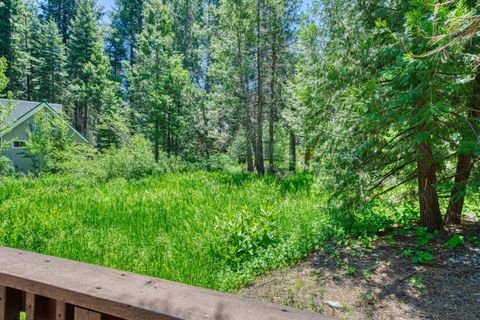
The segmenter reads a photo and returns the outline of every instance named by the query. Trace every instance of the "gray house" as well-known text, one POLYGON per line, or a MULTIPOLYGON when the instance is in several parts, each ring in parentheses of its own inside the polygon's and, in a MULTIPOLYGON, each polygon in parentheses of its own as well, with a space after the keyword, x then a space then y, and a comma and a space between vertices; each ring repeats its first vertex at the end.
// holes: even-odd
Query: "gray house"
MULTIPOLYGON (((62 105, 58 104, 52 104, 44 102, 40 102, 16 100, 10 100, 14 107, 9 117, 4 122, 0 124, 0 128, 8 127, 7 133, 0 133, 0 144, 9 144, 7 148, 3 151, 3 155, 10 159, 16 170, 25 172, 33 169, 32 159, 25 157, 25 142, 28 137, 28 133, 34 122, 34 115, 41 110, 45 110, 54 116, 63 119, 62 114, 62 105)), ((67 123, 73 141, 77 143, 88 143, 88 140, 84 137, 69 124, 67 123)), ((6 107, 9 100, 5 99, 0 99, 0 108, 6 107)))

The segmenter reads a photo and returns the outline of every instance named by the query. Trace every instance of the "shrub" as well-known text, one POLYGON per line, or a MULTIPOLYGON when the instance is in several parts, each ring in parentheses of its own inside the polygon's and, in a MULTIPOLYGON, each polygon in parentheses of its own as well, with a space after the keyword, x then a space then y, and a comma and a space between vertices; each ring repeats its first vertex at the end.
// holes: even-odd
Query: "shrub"
POLYGON ((0 159, 0 178, 3 177, 12 176, 15 174, 15 170, 10 160, 4 156, 1 156, 0 159))
POLYGON ((144 177, 155 172, 156 167, 153 156, 151 143, 142 136, 140 135, 135 135, 124 145, 119 148, 114 147, 108 150, 102 155, 100 160, 105 173, 106 179, 110 179, 122 177, 126 179, 134 179, 144 177))
POLYGON ((238 270, 242 263, 254 257, 260 249, 266 249, 275 242, 275 215, 269 210, 261 209, 257 212, 246 209, 243 209, 239 212, 229 212, 221 218, 224 221, 217 220, 216 228, 218 241, 216 241, 213 249, 214 253, 227 263, 233 270, 238 270))
POLYGON ((458 246, 460 245, 464 245, 465 243, 463 236, 459 235, 454 235, 453 237, 446 242, 445 241, 445 246, 450 249, 454 249, 458 246))
POLYGON ((73 176, 79 179, 104 177, 105 175, 102 168, 95 149, 90 144, 81 144, 77 145, 72 145, 57 156, 60 159, 54 168, 54 172, 61 173, 66 175, 73 176))

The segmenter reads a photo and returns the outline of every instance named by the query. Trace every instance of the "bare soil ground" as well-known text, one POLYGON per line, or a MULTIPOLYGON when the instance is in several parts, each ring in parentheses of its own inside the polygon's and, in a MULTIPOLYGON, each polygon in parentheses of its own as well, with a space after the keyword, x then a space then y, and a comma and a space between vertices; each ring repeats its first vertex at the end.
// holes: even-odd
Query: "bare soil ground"
POLYGON ((366 247, 358 244, 345 246, 333 246, 310 256, 307 260, 289 269, 273 272, 261 278, 254 284, 240 292, 245 296, 318 312, 344 319, 480 319, 480 242, 474 238, 480 239, 480 224, 470 223, 447 230, 438 235, 423 247, 419 247, 419 237, 413 232, 396 232, 383 235, 366 247), (433 260, 424 264, 412 264, 412 257, 401 254, 405 249, 430 251, 433 255, 433 260), (462 235, 466 243, 453 249, 446 248, 445 243, 455 233, 462 235))

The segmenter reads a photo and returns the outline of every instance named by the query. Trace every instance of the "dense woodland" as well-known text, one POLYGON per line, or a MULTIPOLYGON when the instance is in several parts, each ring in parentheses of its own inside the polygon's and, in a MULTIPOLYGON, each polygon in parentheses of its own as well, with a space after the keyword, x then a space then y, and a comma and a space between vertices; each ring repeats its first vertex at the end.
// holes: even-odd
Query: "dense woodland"
POLYGON ((420 224, 432 230, 441 228, 444 223, 460 223, 465 197, 479 188, 480 120, 480 53, 479 49, 480 7, 475 0, 350 1, 330 0, 314 1, 307 12, 301 12, 299 0, 116 0, 113 12, 107 16, 93 0, 3 0, 0 4, 0 54, 2 58, 0 83, 11 98, 62 103, 67 109, 66 115, 80 132, 85 135, 99 154, 126 144, 135 134, 141 134, 151 143, 153 158, 157 163, 167 156, 205 170, 223 170, 228 164, 239 163, 250 173, 283 175, 288 171, 310 171, 316 173, 323 187, 331 191, 337 201, 350 207, 393 192, 418 204, 420 224))

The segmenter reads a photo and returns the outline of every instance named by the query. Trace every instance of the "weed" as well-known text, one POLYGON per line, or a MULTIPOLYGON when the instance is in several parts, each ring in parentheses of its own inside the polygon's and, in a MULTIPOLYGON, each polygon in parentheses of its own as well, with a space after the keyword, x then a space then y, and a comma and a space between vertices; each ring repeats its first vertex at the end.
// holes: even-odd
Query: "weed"
POLYGON ((370 291, 366 293, 366 299, 368 303, 372 303, 375 299, 375 294, 372 292, 370 291))
POLYGON ((343 267, 343 268, 347 275, 351 276, 355 275, 357 269, 356 268, 354 265, 346 264, 343 267))
POLYGON ((456 234, 446 242, 445 243, 444 245, 451 250, 456 248, 456 247, 460 245, 464 245, 465 243, 463 236, 459 235, 456 234))
POLYGON ((469 236, 468 239, 468 241, 475 245, 476 246, 480 246, 480 239, 479 239, 475 236, 469 236))
POLYGON ((410 284, 414 287, 421 290, 425 288, 423 281, 424 280, 423 275, 420 275, 416 276, 412 276, 410 279, 410 284))
POLYGON ((394 245, 398 242, 394 239, 394 235, 393 234, 389 234, 386 238, 386 242, 391 245, 394 245))
POLYGON ((429 262, 434 259, 432 253, 424 251, 416 251, 412 258, 412 263, 415 264, 424 264, 429 262))
POLYGON ((366 269, 362 271, 362 275, 365 280, 370 281, 372 279, 373 275, 370 270, 366 269))

